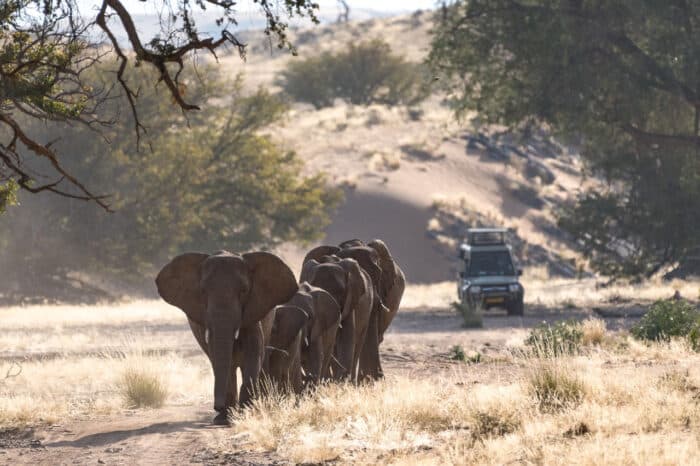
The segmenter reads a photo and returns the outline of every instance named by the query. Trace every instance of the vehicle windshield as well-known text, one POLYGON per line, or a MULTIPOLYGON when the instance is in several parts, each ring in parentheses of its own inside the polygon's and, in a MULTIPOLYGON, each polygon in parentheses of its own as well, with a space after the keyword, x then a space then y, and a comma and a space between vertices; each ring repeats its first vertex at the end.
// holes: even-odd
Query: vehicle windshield
POLYGON ((490 252, 472 252, 470 261, 467 266, 467 276, 511 276, 515 275, 513 264, 510 255, 507 251, 492 251, 490 252))

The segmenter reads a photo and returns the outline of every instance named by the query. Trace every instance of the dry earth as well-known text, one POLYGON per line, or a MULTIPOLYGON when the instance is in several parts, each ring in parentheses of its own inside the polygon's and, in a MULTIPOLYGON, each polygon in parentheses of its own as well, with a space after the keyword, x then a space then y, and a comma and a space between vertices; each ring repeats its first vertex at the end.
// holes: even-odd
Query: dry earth
MULTIPOLYGON (((698 282, 676 282, 672 285, 650 285, 595 291, 591 282, 572 282, 558 296, 542 282, 532 281, 527 313, 522 319, 494 311, 486 317, 484 329, 463 330, 460 319, 448 306, 454 284, 409 287, 403 307, 386 337, 382 350, 387 380, 372 387, 327 389, 317 396, 329 396, 285 405, 284 412, 261 415, 257 409, 243 416, 231 429, 210 426, 212 375, 180 312, 160 302, 145 301, 100 307, 39 306, 0 309, 0 371, 17 372, 16 361, 23 370, 20 375, 0 381, 0 464, 271 464, 318 463, 342 464, 383 462, 401 464, 493 464, 524 453, 516 446, 492 459, 471 456, 458 449, 469 418, 461 403, 442 415, 440 393, 446 390, 445 398, 483 399, 483 406, 492 406, 500 401, 485 392, 500 393, 518 418, 515 429, 525 438, 551 420, 549 415, 525 416, 531 404, 517 390, 532 364, 517 355, 530 328, 544 320, 583 319, 606 314, 607 336, 625 342, 624 331, 651 299, 671 295, 676 288, 687 295, 698 290, 698 282), (169 389, 165 406, 155 409, 127 409, 120 394, 120 375, 131 366, 159 376, 169 389), (283 435, 275 430, 300 421, 287 419, 295 409, 310 411, 295 414, 305 420, 354 395, 351 418, 328 419, 329 429, 342 429, 336 443, 324 437, 322 425, 283 435), (469 364, 451 359, 456 344, 469 356, 480 354, 480 363, 469 364), (409 417, 401 428, 383 416, 409 417), (374 422, 375 410, 388 410, 374 422)), ((618 397, 609 412, 567 410, 553 428, 566 430, 560 424, 582 418, 593 433, 590 442, 621 442, 619 430, 608 431, 609 416, 618 416, 631 441, 640 442, 648 432, 699 437, 697 407, 688 406, 686 428, 656 418, 638 426, 625 424, 622 397, 627 397, 629 380, 654 386, 666 374, 688 372, 690 390, 696 390, 698 357, 679 347, 648 348, 630 341, 624 353, 601 348, 567 363, 581 368, 586 377, 611 378, 590 389, 602 392, 590 398, 618 397)), ((513 442, 517 435, 481 439, 483 455, 494 441, 513 442)), ((644 464, 640 451, 616 457, 630 464, 644 464)), ((520 461, 544 464, 559 463, 545 447, 538 461, 520 461)), ((663 450, 656 464, 673 464, 671 450, 663 450)), ((676 406, 671 398, 661 404, 675 413, 676 406)), ((547 433, 534 435, 540 442, 547 442, 547 433)), ((700 443, 682 455, 700 452, 700 443)), ((593 460, 581 464, 603 464, 593 460)))

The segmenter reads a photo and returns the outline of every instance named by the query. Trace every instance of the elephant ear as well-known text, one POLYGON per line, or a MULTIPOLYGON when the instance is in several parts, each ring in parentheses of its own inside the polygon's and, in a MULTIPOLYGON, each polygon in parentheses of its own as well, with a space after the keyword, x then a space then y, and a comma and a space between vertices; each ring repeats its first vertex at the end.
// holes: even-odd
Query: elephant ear
POLYGON ((302 268, 300 275, 300 282, 310 282, 313 278, 313 271, 319 264, 318 260, 312 259, 304 262, 302 268))
POLYGON ((355 259, 350 258, 346 259, 342 259, 339 263, 341 267, 345 270, 347 277, 347 293, 345 303, 342 303, 342 316, 347 317, 351 311, 357 307, 360 297, 369 292, 365 284, 359 264, 355 259))
POLYGON ((338 325, 341 315, 341 309, 339 304, 329 293, 324 290, 316 287, 312 292, 314 306, 313 313, 314 320, 310 338, 313 342, 319 338, 321 334, 330 328, 338 325))
POLYGON ((335 254, 341 249, 335 246, 325 245, 321 245, 309 251, 306 255, 303 261, 303 265, 307 263, 308 261, 313 260, 320 262, 320 259, 324 256, 329 256, 335 254))
POLYGON ((372 280, 372 284, 375 290, 379 292, 381 288, 382 270, 379 264, 379 258, 376 251, 369 247, 364 246, 360 247, 355 247, 344 249, 338 252, 339 257, 355 259, 363 270, 365 270, 372 280))
POLYGON ((190 319, 201 325, 205 325, 206 297, 200 286, 200 271, 202 263, 210 256, 202 253, 185 253, 176 257, 163 267, 157 276, 155 281, 159 295, 167 302, 183 310, 190 319))
POLYGON ((254 252, 241 255, 249 268, 251 288, 245 305, 241 327, 247 327, 261 320, 276 306, 287 302, 297 292, 298 286, 293 273, 287 264, 276 255, 266 252, 254 252))
POLYGON ((390 289, 395 283, 397 279, 397 266, 386 245, 381 239, 374 239, 367 243, 367 245, 376 251, 379 259, 379 264, 382 271, 382 285, 380 290, 383 299, 386 299, 390 289))

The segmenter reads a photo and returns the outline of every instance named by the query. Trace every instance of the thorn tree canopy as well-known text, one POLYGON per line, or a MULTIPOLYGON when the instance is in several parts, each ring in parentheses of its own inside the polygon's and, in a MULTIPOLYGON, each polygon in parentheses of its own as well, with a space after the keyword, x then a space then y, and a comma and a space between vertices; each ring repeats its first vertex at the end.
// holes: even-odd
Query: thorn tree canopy
POLYGON ((587 168, 601 183, 594 189, 585 189, 575 203, 562 211, 560 225, 572 233, 595 268, 609 275, 650 275, 663 268, 687 261, 700 254, 700 80, 700 1, 605 0, 592 2, 577 0, 472 0, 446 2, 437 20, 430 61, 445 77, 458 110, 475 110, 487 121, 526 128, 530 125, 546 126, 572 147, 579 149, 587 168))
MULTIPOLYGON (((185 86, 181 78, 190 58, 198 52, 206 52, 216 56, 216 51, 228 44, 232 46, 244 57, 245 47, 229 30, 236 25, 236 2, 232 0, 145 0, 161 13, 159 20, 159 33, 153 37, 146 37, 136 28, 131 12, 124 0, 96 0, 96 10, 80 11, 77 0, 0 0, 0 193, 10 193, 16 186, 33 193, 48 191, 75 199, 90 200, 109 210, 108 200, 69 172, 52 146, 54 141, 39 141, 25 129, 30 120, 57 121, 82 125, 97 131, 113 122, 113 118, 100 117, 99 107, 120 89, 126 95, 133 117, 137 140, 147 127, 139 119, 135 103, 140 91, 131 86, 124 75, 129 62, 156 70, 155 83, 164 83, 174 102, 184 111, 198 110, 201 103, 189 101, 185 95, 185 86), (99 88, 89 86, 84 78, 84 73, 101 60, 114 56, 118 59, 114 82, 99 88), (218 14, 216 23, 221 30, 214 35, 200 33, 195 20, 196 11, 213 10, 218 14), (117 41, 119 30, 126 32, 126 42, 117 41)), ((282 47, 292 48, 287 36, 287 17, 308 17, 315 23, 318 4, 307 0, 252 0, 266 18, 266 32, 282 47)))

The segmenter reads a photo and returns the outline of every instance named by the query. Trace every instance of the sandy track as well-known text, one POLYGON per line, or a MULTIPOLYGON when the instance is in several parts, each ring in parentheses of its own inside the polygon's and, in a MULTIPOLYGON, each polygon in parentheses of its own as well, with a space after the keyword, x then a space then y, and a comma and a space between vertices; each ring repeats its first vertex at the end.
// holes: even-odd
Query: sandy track
MULTIPOLYGON (((155 410, 124 411, 118 415, 72 420, 60 425, 40 428, 35 431, 8 431, 0 434, 0 464, 64 465, 75 464, 136 464, 140 465, 181 464, 286 464, 271 454, 236 450, 234 445, 222 443, 227 429, 209 425, 213 412, 209 404, 170 406, 155 410), (219 445, 224 452, 234 449, 233 453, 217 453, 219 445)), ((460 383, 483 383, 515 377, 519 369, 507 363, 479 365, 479 370, 463 371, 463 363, 450 360, 450 348, 458 344, 468 351, 477 351, 484 355, 495 355, 511 345, 519 344, 532 326, 545 319, 554 320, 573 317, 582 318, 590 313, 585 310, 573 311, 529 310, 525 317, 509 317, 497 311, 486 317, 484 329, 468 330, 461 328, 461 320, 454 312, 444 309, 425 309, 406 309, 399 313, 382 346, 384 368, 387 374, 397 374, 419 377, 453 373, 458 370, 463 374, 460 383)), ((608 320, 610 327, 620 323, 608 320)))
POLYGON ((10 444, 0 461, 9 464, 63 465, 68 464, 189 464, 203 445, 208 444, 215 428, 209 425, 210 413, 205 407, 182 406, 156 410, 127 413, 121 416, 80 421, 54 426, 34 432, 31 439, 17 434, 6 434, 6 442, 10 444))

